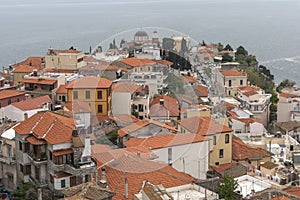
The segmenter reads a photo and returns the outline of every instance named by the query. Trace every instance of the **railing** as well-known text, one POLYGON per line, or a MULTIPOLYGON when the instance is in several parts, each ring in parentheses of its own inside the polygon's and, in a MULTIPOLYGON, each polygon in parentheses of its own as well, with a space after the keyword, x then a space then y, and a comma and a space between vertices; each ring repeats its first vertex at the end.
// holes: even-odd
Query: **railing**
POLYGON ((40 164, 42 162, 46 162, 47 160, 47 158, 46 153, 41 153, 40 155, 36 154, 32 153, 34 152, 29 152, 28 155, 31 160, 32 161, 36 164, 40 164))
POLYGON ((10 165, 11 164, 15 164, 16 162, 15 158, 13 157, 8 157, 1 155, 0 156, 0 162, 5 163, 10 165))

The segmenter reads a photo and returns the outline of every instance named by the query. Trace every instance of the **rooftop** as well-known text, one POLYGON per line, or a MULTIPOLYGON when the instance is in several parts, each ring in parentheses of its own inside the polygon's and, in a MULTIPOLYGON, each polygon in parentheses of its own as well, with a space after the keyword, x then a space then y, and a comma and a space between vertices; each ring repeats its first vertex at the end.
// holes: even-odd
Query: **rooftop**
POLYGON ((52 102, 50 97, 47 95, 43 96, 42 96, 31 99, 26 100, 19 102, 15 102, 10 105, 12 105, 18 108, 23 111, 27 111, 32 110, 44 108, 45 105, 47 105, 47 103, 51 103, 52 102))
POLYGON ((52 85, 56 83, 57 81, 56 79, 52 79, 38 78, 24 78, 22 79, 18 82, 25 83, 39 84, 44 85, 52 85))
POLYGON ((80 89, 90 89, 103 88, 107 88, 111 87, 112 83, 110 80, 103 78, 101 78, 93 76, 87 76, 80 78, 73 81, 68 85, 65 87, 68 89, 75 89, 73 88, 80 89))
POLYGON ((0 99, 4 99, 13 97, 23 95, 27 94, 25 92, 21 92, 16 90, 6 89, 8 90, 0 90, 0 99))
POLYGON ((221 74, 224 76, 246 76, 246 74, 236 70, 230 69, 231 70, 227 70, 221 71, 221 74))

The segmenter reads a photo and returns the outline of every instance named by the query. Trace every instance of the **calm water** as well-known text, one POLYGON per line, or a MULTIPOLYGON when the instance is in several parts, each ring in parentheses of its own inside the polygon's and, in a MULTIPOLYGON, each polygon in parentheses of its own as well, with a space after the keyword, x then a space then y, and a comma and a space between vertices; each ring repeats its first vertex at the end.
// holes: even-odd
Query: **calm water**
MULTIPOLYGON (((275 75, 277 81, 286 78, 290 78, 300 83, 300 24, 300 1, 294 0, 225 0, 181 0, 115 0, 111 1, 105 0, 53 0, 49 1, 27 0, 0 0, 0 65, 6 66, 12 63, 18 62, 31 55, 43 56, 49 47, 65 49, 74 46, 83 51, 88 51, 90 46, 94 47, 102 41, 117 33, 128 30, 145 27, 162 27, 175 30, 191 36, 195 40, 200 41, 229 43, 235 48, 241 45, 257 56, 258 60, 270 68, 275 75)), ((132 37, 132 33, 123 36, 132 37)), ((164 31, 159 31, 161 38, 164 31)))

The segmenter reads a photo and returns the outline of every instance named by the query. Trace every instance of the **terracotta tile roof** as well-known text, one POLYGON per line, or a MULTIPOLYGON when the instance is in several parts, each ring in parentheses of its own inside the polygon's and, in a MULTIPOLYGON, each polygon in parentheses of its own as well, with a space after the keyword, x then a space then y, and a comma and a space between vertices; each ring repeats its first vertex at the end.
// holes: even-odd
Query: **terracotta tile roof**
POLYGON ((77 73, 78 69, 70 70, 72 69, 61 69, 49 68, 45 68, 40 71, 46 72, 61 73, 70 74, 77 73))
POLYGON ((185 113, 187 111, 191 109, 204 110, 210 110, 210 107, 206 105, 191 105, 189 106, 182 106, 181 109, 181 113, 185 113))
POLYGON ((271 200, 291 200, 291 199, 283 195, 281 196, 272 198, 271 200))
POLYGON ((266 168, 267 169, 272 169, 278 167, 279 165, 274 163, 270 161, 268 161, 264 163, 259 166, 266 168))
POLYGON ((156 63, 155 61, 147 59, 139 59, 135 57, 130 57, 132 58, 129 58, 121 60, 119 61, 121 62, 132 67, 137 67, 142 66, 147 64, 151 65, 156 63))
POLYGON ((124 72, 128 72, 129 70, 125 68, 120 67, 109 63, 107 62, 103 62, 103 61, 98 64, 89 64, 81 68, 80 67, 80 71, 91 71, 95 70, 104 71, 118 71, 120 70, 124 72))
POLYGON ((67 92, 66 85, 60 85, 56 91, 57 94, 67 94, 67 92))
POLYGON ((151 149, 158 149, 173 146, 195 143, 206 141, 206 140, 203 136, 196 134, 168 134, 170 135, 155 136, 147 138, 131 138, 123 144, 128 147, 143 146, 144 146, 151 149))
POLYGON ((27 137, 26 140, 27 141, 31 144, 36 145, 42 145, 46 144, 46 141, 42 139, 37 139, 35 136, 31 135, 27 137))
POLYGON ((72 143, 73 147, 77 148, 84 147, 84 142, 81 137, 77 136, 73 137, 72 138, 72 143))
POLYGON ((30 73, 34 71, 35 69, 34 67, 27 65, 21 65, 17 67, 13 70, 13 73, 30 73))
POLYGON ((148 181, 155 185, 161 184, 167 188, 193 183, 195 179, 188 175, 182 172, 179 172, 167 164, 159 162, 151 161, 146 159, 140 158, 126 154, 113 160, 110 154, 107 154, 110 156, 99 155, 95 156, 99 170, 99 179, 101 179, 101 172, 100 165, 106 172, 106 180, 108 184, 108 188, 116 193, 116 196, 113 197, 113 200, 126 200, 125 196, 124 198, 125 180, 126 178, 128 182, 128 199, 134 199, 133 195, 139 193, 144 181, 148 181))
POLYGON ((287 122, 276 122, 276 126, 281 129, 285 131, 290 131, 295 130, 300 127, 300 121, 289 121, 287 122))
POLYGON ((184 80, 189 83, 197 83, 200 81, 198 79, 192 76, 186 75, 181 75, 181 76, 183 79, 184 80))
POLYGON ((32 134, 39 139, 43 139, 47 141, 47 143, 54 144, 66 143, 71 142, 72 136, 72 132, 75 128, 75 123, 74 119, 70 118, 57 114, 53 112, 48 111, 46 112, 39 112, 27 119, 22 122, 17 126, 14 129, 18 134, 23 135, 28 135, 32 134))
POLYGON ((227 50, 223 50, 219 53, 224 54, 234 54, 236 52, 228 50, 227 50))
POLYGON ((80 78, 73 81, 65 87, 68 89, 75 89, 73 88, 83 89, 90 88, 88 89, 101 88, 107 88, 111 87, 112 83, 110 80, 103 78, 101 78, 93 76, 87 76, 80 78))
POLYGON ((56 83, 58 81, 54 79, 48 79, 40 78, 36 79, 30 78, 23 78, 23 79, 18 82, 27 83, 39 84, 46 85, 52 85, 56 83))
POLYGON ((77 113, 91 113, 91 109, 88 103, 83 101, 75 101, 66 103, 63 105, 64 109, 66 109, 74 114, 77 113))
POLYGON ((290 98, 294 96, 293 94, 285 93, 280 93, 279 96, 286 98, 290 98))
POLYGON ((189 132, 198 134, 203 135, 210 135, 218 133, 233 132, 231 131, 233 130, 228 127, 220 124, 215 120, 209 117, 193 117, 189 118, 183 119, 180 121, 180 126, 181 126, 188 130, 189 132))
POLYGON ((208 97, 209 93, 208 91, 208 87, 201 85, 195 85, 197 86, 193 86, 194 92, 195 90, 196 95, 203 97, 208 97))
POLYGON ((17 67, 18 67, 22 65, 28 65, 33 67, 34 68, 40 70, 38 69, 42 69, 42 65, 44 64, 42 64, 44 60, 44 57, 28 57, 27 59, 21 62, 17 63, 12 66, 17 67))
POLYGON ((173 63, 173 62, 165 60, 152 60, 155 62, 159 64, 168 65, 172 65, 173 63))
POLYGON ((59 53, 64 53, 77 54, 82 52, 78 50, 67 49, 69 50, 53 50, 54 52, 59 53))
POLYGON ((131 83, 123 82, 117 82, 119 83, 114 83, 112 87, 112 92, 119 93, 129 93, 140 92, 141 90, 141 86, 136 85, 131 83))
POLYGON ((0 75, 3 77, 8 79, 13 77, 13 75, 12 74, 0 72, 0 75))
POLYGON ((286 192, 295 196, 300 197, 300 186, 295 187, 297 186, 293 187, 283 190, 286 192))
POLYGON ((258 94, 259 93, 253 90, 249 90, 251 91, 245 91, 241 93, 248 97, 258 94))
POLYGON ((236 70, 230 69, 231 70, 227 70, 221 71, 221 74, 224 76, 246 76, 246 74, 236 70))
POLYGON ((161 127, 168 129, 175 132, 177 131, 176 129, 165 124, 159 122, 155 120, 145 118, 144 120, 140 120, 127 126, 123 128, 118 130, 118 133, 119 137, 123 137, 129 134, 145 127, 149 125, 150 124, 154 124, 161 127))
POLYGON ((231 110, 235 108, 236 106, 233 104, 226 102, 225 101, 225 105, 227 109, 227 110, 231 110))
POLYGON ((116 115, 110 116, 110 119, 115 121, 118 124, 128 124, 135 123, 139 121, 141 121, 134 116, 132 115, 123 114, 119 114, 121 115, 116 115))
POLYGON ((271 153, 266 150, 261 148, 257 148, 251 147, 239 139, 233 137, 232 142, 232 156, 233 160, 247 160, 245 159, 253 160, 262 159, 262 158, 271 156, 271 153))
POLYGON ((234 165, 236 164, 234 163, 227 163, 225 164, 224 164, 212 166, 211 167, 213 170, 220 174, 226 170, 230 168, 234 165))
POLYGON ((91 116, 91 122, 92 126, 94 126, 98 125, 98 124, 103 122, 107 120, 110 120, 110 117, 108 116, 95 115, 91 116))
POLYGON ((0 99, 4 99, 23 95, 27 94, 24 92, 19 92, 21 91, 6 89, 8 90, 0 90, 0 99))
POLYGON ((92 56, 84 56, 83 60, 88 63, 98 63, 102 61, 95 58, 92 56))
POLYGON ((46 103, 50 103, 52 102, 51 98, 47 95, 43 96, 42 96, 31 99, 26 100, 19 102, 15 102, 10 105, 12 105, 18 108, 23 111, 33 110, 38 109, 40 109, 44 107, 46 103))
POLYGON ((239 90, 244 91, 257 91, 257 92, 261 90, 261 88, 254 86, 242 86, 238 88, 239 90))
POLYGON ((161 95, 153 98, 150 103, 150 111, 149 115, 152 117, 157 116, 155 117, 162 116, 178 117, 180 113, 179 108, 179 104, 177 100, 177 99, 165 95, 161 95), (163 105, 161 105, 161 103, 163 100, 163 105))
POLYGON ((55 156, 59 156, 63 155, 72 154, 73 152, 73 150, 71 149, 65 149, 63 150, 59 150, 53 151, 53 155, 55 156))
POLYGON ((99 144, 95 144, 91 146, 91 151, 92 155, 98 154, 101 153, 107 152, 111 150, 112 150, 110 146, 108 145, 99 144))

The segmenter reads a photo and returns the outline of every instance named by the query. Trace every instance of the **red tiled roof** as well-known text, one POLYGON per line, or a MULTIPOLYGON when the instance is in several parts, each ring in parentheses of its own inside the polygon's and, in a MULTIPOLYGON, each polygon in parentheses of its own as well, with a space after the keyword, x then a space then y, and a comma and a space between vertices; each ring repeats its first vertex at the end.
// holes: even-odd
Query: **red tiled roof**
POLYGON ((63 155, 72 154, 73 152, 73 150, 71 149, 63 149, 65 150, 61 150, 53 151, 53 155, 55 156, 59 156, 63 155))
POLYGON ((108 145, 99 144, 95 144, 91 146, 91 151, 92 155, 98 154, 110 151, 111 150, 112 150, 110 146, 108 145))
POLYGON ((258 94, 259 93, 253 90, 249 90, 251 91, 245 91, 241 93, 248 97, 258 94))
POLYGON ((27 137, 26 140, 27 141, 31 144, 36 145, 42 145, 46 144, 46 141, 42 139, 37 139, 35 136, 31 135, 27 137))
POLYGON ((72 74, 77 72, 79 70, 77 69, 72 70, 70 69, 61 69, 49 68, 45 68, 41 71, 48 72, 59 73, 72 74))
POLYGON ((196 94, 201 96, 208 97, 209 93, 208 91, 208 87, 201 85, 195 85, 197 86, 193 86, 194 90, 195 90, 196 94), (198 93, 200 94, 197 94, 198 93))
POLYGON ((124 92, 125 93, 129 93, 140 92, 141 90, 141 86, 140 86, 133 84, 125 82, 119 82, 114 84, 113 84, 112 88, 112 92, 116 92, 120 93, 124 92))
POLYGON ((48 111, 46 112, 39 112, 27 119, 22 122, 17 126, 14 129, 18 134, 23 135, 28 135, 33 134, 36 138, 45 140, 51 144, 55 144, 66 143, 71 142, 72 134, 73 129, 74 130, 75 126, 75 122, 73 118, 70 118, 48 111))
POLYGON ((286 98, 290 98, 294 96, 293 94, 285 93, 280 93, 279 96, 286 98))
POLYGON ((128 69, 124 68, 111 64, 110 64, 106 62, 102 62, 98 64, 88 64, 87 66, 80 68, 80 71, 90 70, 94 70, 111 71, 116 71, 120 70, 124 72, 128 72, 128 69))
POLYGON ((216 121, 213 119, 209 117, 193 117, 189 118, 183 119, 180 121, 180 126, 184 127, 186 129, 192 133, 194 133, 202 135, 210 135, 218 133, 230 132, 233 130, 228 127, 220 124, 216 121))
POLYGON ((171 65, 174 63, 166 60, 152 60, 155 62, 159 64, 167 65, 171 65))
POLYGON ((67 94, 67 92, 66 85, 60 85, 58 89, 56 91, 57 94, 67 94))
POLYGON ((0 90, 0 99, 4 99, 8 98, 13 97, 24 95, 27 93, 23 92, 22 92, 14 90, 6 89, 8 90, 0 90))
POLYGON ((229 69, 231 70, 227 70, 221 71, 221 74, 224 76, 246 76, 246 74, 238 71, 237 70, 229 69))
POLYGON ((58 81, 54 79, 48 79, 40 78, 36 79, 28 78, 23 78, 23 79, 18 82, 27 83, 39 84, 46 85, 52 85, 56 83, 58 81))
POLYGON ((67 110, 72 112, 73 113, 90 113, 91 111, 91 109, 88 103, 83 101, 72 101, 74 102, 69 102, 63 105, 67 110))
POLYGON ((158 149, 173 146, 195 143, 206 141, 206 140, 203 136, 196 134, 167 134, 169 135, 155 136, 147 138, 131 138, 127 141, 125 142, 125 146, 130 147, 140 146, 144 146, 151 149, 158 149))
POLYGON ((300 186, 295 187, 297 186, 293 187, 283 190, 286 192, 295 196, 300 197, 300 186))
POLYGON ((283 195, 281 196, 272 198, 271 200, 291 200, 291 199, 283 195))
POLYGON ((150 111, 149 115, 152 117, 157 116, 163 116, 178 117, 180 113, 177 99, 165 95, 161 95, 153 98, 150 103, 150 111), (163 105, 160 104, 161 100, 163 100, 163 105))
POLYGON ((35 69, 39 69, 38 70, 42 68, 42 63, 44 59, 43 57, 28 57, 27 59, 21 62, 17 63, 12 66, 17 67, 18 67, 22 65, 27 65, 31 66, 35 69))
POLYGON ((27 65, 21 65, 17 67, 15 67, 17 68, 12 71, 15 73, 30 73, 34 71, 36 69, 34 67, 27 65))
POLYGON ((179 172, 172 167, 167 164, 159 162, 150 161, 141 157, 133 156, 130 154, 124 154, 119 157, 114 159, 112 155, 108 153, 107 156, 103 155, 103 154, 95 156, 97 162, 99 177, 101 177, 101 171, 100 166, 105 169, 106 173, 106 181, 109 183, 107 188, 116 193, 112 200, 128 200, 124 197, 125 185, 125 178, 128 182, 128 199, 133 199, 135 194, 139 193, 144 181, 148 181, 155 185, 162 184, 164 187, 169 188, 192 183, 196 180, 183 172, 179 172))
POLYGON ((130 57, 132 58, 129 58, 121 60, 119 61, 125 64, 133 67, 137 67, 148 64, 155 64, 156 62, 152 60, 146 59, 139 59, 135 57, 130 57))
POLYGON ((67 50, 53 50, 54 52, 59 53, 64 53, 77 54, 82 52, 78 50, 74 50, 71 49, 67 50))
POLYGON ((257 148, 251 147, 239 139, 234 139, 233 137, 232 142, 232 154, 233 160, 241 160, 250 159, 248 160, 255 159, 253 160, 265 157, 271 156, 271 153, 261 148, 257 148))
POLYGON ((118 133, 119 137, 123 137, 129 134, 149 125, 150 124, 154 124, 170 130, 173 131, 177 131, 176 129, 167 125, 151 119, 143 119, 145 120, 140 120, 127 126, 123 128, 118 130, 118 133))
POLYGON ((225 163, 227 164, 223 164, 212 166, 211 167, 213 170, 220 174, 226 170, 230 168, 234 165, 236 164, 234 163, 225 163))
POLYGON ((26 100, 19 102, 15 102, 11 104, 21 110, 25 111, 38 109, 43 108, 44 104, 47 103, 51 103, 51 98, 47 95, 43 96, 42 96, 31 99, 26 100))
POLYGON ((244 91, 257 91, 257 92, 261 90, 259 87, 253 86, 242 86, 238 88, 239 90, 244 91))
POLYGON ((186 82, 191 83, 196 83, 200 81, 196 78, 188 75, 181 75, 181 76, 186 82))
POLYGON ((101 78, 93 76, 87 76, 80 78, 73 81, 65 87, 68 89, 72 89, 76 88, 80 89, 84 89, 89 88, 87 89, 102 88, 107 88, 111 87, 112 83, 110 80, 103 78, 101 78))
POLYGON ((0 72, 0 75, 3 77, 8 78, 12 78, 13 75, 12 74, 0 72))

